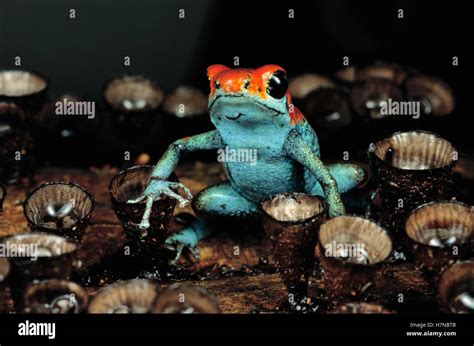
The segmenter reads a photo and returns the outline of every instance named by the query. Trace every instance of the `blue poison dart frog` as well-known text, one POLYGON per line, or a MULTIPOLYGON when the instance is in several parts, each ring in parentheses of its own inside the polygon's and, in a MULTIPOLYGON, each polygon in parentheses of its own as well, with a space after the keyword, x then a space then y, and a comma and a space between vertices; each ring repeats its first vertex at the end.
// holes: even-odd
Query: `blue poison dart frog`
POLYGON ((283 192, 303 192, 326 197, 330 217, 344 214, 345 210, 340 195, 355 187, 365 179, 365 171, 357 165, 345 164, 324 165, 320 158, 320 150, 316 134, 303 115, 292 103, 285 70, 277 65, 268 65, 255 69, 232 69, 222 65, 212 65, 207 70, 210 83, 208 106, 211 120, 216 130, 177 140, 170 145, 153 170, 151 181, 141 197, 128 202, 133 203, 146 202, 146 208, 140 228, 148 228, 152 203, 163 195, 175 198, 182 207, 193 197, 187 187, 167 180, 177 165, 182 153, 203 150, 234 150, 249 149, 257 153, 256 160, 245 162, 234 160, 223 162, 228 180, 206 188, 193 198, 193 208, 197 214, 203 216, 166 240, 167 245, 175 246, 179 257, 183 249, 187 248, 198 258, 197 242, 214 231, 210 217, 226 216, 244 218, 258 215, 260 202, 267 197, 283 192), (175 193, 171 188, 182 188, 186 197, 175 193))

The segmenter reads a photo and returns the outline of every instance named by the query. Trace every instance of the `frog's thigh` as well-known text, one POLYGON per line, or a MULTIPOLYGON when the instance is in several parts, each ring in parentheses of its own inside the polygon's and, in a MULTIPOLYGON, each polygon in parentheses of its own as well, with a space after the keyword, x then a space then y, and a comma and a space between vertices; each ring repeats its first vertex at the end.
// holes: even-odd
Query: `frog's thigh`
MULTIPOLYGON (((338 189, 341 194, 349 191, 361 183, 366 177, 366 173, 364 169, 358 165, 346 163, 339 163, 335 164, 331 164, 326 166, 337 183, 338 189)), ((310 192, 311 194, 323 196, 324 194, 323 190, 320 184, 316 183, 310 192)))
POLYGON ((208 187, 195 196, 193 200, 193 208, 198 214, 222 216, 242 217, 246 217, 254 215, 258 213, 259 209, 256 204, 242 196, 237 191, 233 189, 229 182, 224 182, 208 187))

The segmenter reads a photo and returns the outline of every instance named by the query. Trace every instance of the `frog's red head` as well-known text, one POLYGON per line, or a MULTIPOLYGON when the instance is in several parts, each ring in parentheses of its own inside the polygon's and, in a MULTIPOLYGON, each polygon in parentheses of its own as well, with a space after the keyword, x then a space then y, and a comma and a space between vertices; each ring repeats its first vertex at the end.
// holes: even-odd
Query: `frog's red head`
POLYGON ((284 69, 277 65, 266 65, 256 69, 248 69, 242 68, 236 69, 232 69, 223 65, 211 65, 207 70, 208 77, 210 81, 210 106, 212 106, 215 100, 221 96, 242 96, 269 107, 279 113, 288 113, 291 118, 291 123, 294 125, 305 118, 298 109, 291 104, 291 96, 288 90, 288 82, 286 73, 284 69))

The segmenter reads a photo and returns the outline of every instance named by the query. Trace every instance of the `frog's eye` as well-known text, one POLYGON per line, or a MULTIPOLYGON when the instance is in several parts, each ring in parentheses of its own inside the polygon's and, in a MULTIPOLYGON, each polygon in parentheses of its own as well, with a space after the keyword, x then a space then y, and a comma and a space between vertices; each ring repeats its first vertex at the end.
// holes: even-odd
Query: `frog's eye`
POLYGON ((220 83, 216 80, 214 83, 214 85, 216 89, 220 89, 220 83))
POLYGON ((268 81, 267 88, 267 94, 276 99, 280 99, 284 97, 287 91, 288 86, 288 82, 287 77, 285 72, 281 70, 276 70, 278 71, 274 72, 268 81))

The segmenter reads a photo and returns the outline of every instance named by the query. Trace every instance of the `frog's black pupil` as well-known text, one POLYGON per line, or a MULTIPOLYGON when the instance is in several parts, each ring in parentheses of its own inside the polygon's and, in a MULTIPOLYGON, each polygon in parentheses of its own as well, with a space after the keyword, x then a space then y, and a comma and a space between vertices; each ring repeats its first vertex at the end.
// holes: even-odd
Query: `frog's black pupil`
POLYGON ((284 97, 287 91, 288 86, 288 82, 286 74, 284 71, 279 70, 275 72, 274 72, 270 79, 269 79, 267 87, 267 93, 272 97, 276 99, 280 99, 284 97))
POLYGON ((218 89, 220 88, 220 85, 218 81, 215 81, 214 85, 215 83, 215 88, 218 89))

